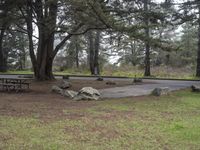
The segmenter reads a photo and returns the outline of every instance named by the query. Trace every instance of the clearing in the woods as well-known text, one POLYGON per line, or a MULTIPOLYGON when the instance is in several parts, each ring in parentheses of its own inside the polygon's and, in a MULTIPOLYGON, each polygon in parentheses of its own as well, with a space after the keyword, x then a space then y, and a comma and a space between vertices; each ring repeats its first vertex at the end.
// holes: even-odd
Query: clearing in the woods
MULTIPOLYGON (((32 91, 21 93, 0 93, 0 149, 61 149, 117 149, 167 149, 192 149, 200 149, 200 94, 193 93, 189 90, 185 90, 177 92, 173 92, 169 95, 160 97, 149 96, 133 97, 117 99, 106 99, 99 101, 74 101, 49 92, 49 87, 55 83, 49 82, 44 83, 32 83, 32 91)), ((109 85, 105 85, 104 82, 92 81, 82 81, 72 80, 74 90, 78 90, 81 85, 88 86, 93 85, 93 87, 105 88, 109 85)), ((130 83, 120 82, 121 87, 130 83)))

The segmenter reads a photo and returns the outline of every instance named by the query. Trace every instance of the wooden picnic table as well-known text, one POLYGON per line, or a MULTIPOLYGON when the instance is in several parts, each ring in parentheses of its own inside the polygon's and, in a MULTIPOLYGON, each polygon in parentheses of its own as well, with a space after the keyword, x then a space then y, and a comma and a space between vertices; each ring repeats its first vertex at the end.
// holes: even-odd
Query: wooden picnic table
POLYGON ((0 84, 1 90, 5 91, 9 91, 13 90, 17 92, 23 89, 29 89, 30 85, 30 78, 24 78, 8 77, 0 77, 0 84))

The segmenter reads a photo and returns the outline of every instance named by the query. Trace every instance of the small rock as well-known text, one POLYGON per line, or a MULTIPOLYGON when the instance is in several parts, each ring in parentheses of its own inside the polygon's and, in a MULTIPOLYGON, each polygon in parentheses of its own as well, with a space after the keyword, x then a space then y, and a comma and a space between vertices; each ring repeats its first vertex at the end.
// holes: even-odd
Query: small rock
POLYGON ((64 75, 63 78, 64 79, 69 79, 69 76, 68 75, 64 75))
POLYGON ((116 85, 116 82, 112 81, 107 81, 106 84, 109 85, 116 85))
POLYGON ((141 83, 142 81, 142 79, 140 78, 134 78, 133 83, 141 83))
POLYGON ((63 89, 59 88, 61 87, 56 86, 52 86, 52 87, 51 91, 55 93, 63 95, 63 89))
POLYGON ((67 89, 71 87, 72 86, 70 82, 67 80, 60 80, 62 81, 58 84, 58 88, 59 87, 62 89, 67 89))
POLYGON ((67 97, 74 98, 78 93, 78 92, 70 90, 65 90, 67 91, 64 91, 62 95, 65 97, 67 97))
POLYGON ((191 86, 192 92, 200 92, 200 86, 194 85, 191 86))
POLYGON ((74 98, 76 100, 99 100, 100 96, 100 95, 99 91, 91 87, 85 87, 83 88, 82 88, 74 98))
POLYGON ((104 80, 103 77, 99 77, 98 76, 97 81, 103 81, 104 80))
POLYGON ((156 88, 152 91, 152 95, 156 96, 167 95, 169 92, 169 88, 167 87, 159 87, 161 88, 156 88))

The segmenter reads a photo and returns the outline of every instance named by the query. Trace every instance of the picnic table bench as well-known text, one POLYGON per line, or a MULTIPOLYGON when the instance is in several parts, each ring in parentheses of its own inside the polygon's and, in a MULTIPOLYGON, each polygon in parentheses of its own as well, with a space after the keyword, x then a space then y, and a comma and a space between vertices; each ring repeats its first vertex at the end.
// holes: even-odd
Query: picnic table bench
POLYGON ((28 78, 24 78, 8 77, 1 77, 0 80, 0 89, 4 91, 14 91, 18 92, 24 89, 29 89, 30 87, 30 79, 28 78))

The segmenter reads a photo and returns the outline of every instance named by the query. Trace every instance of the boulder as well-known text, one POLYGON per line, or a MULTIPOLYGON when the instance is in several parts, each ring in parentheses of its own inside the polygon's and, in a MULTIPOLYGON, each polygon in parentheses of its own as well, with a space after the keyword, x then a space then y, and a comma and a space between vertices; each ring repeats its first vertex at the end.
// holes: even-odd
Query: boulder
POLYGON ((167 95, 169 92, 169 88, 167 87, 159 87, 161 88, 156 88, 152 91, 152 95, 156 96, 167 95))
POLYGON ((191 88, 193 92, 200 92, 200 86, 194 85, 192 85, 191 88))
POLYGON ((107 81, 106 84, 109 85, 116 85, 116 82, 112 81, 107 81))
POLYGON ((63 89, 62 89, 59 87, 54 85, 54 87, 53 85, 51 91, 55 93, 63 95, 63 89))
POLYGON ((82 88, 74 98, 76 100, 99 100, 100 96, 100 95, 99 91, 91 87, 85 87, 83 88, 82 88))
POLYGON ((61 94, 65 97, 74 98, 76 95, 77 97, 78 92, 70 90, 66 90, 61 94))
POLYGON ((61 80, 59 84, 58 83, 58 87, 60 87, 62 89, 67 89, 71 87, 72 86, 70 82, 67 80, 61 80))

